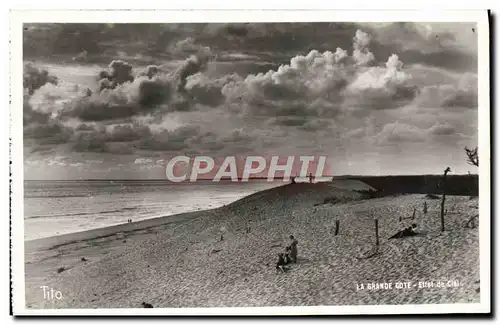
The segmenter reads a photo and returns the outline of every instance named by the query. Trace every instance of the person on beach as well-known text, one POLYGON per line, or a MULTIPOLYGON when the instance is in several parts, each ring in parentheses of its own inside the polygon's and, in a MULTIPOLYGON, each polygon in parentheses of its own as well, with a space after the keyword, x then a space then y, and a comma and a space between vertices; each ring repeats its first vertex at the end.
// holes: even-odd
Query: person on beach
POLYGON ((278 261, 276 265, 276 270, 281 272, 284 273, 288 271, 288 269, 286 266, 285 258, 283 253, 279 253, 278 256, 278 261))
POLYGON ((396 239, 409 236, 414 236, 418 234, 415 231, 416 227, 417 229, 417 224, 413 223, 412 225, 398 232, 389 238, 390 239, 396 239))
POLYGON ((289 246, 287 246, 287 251, 289 251, 290 258, 293 263, 296 263, 297 261, 297 246, 298 242, 294 237, 293 235, 290 235, 290 238, 291 242, 289 246))
POLYGON ((289 264, 291 263, 291 259, 289 254, 288 251, 284 254, 284 260, 285 264, 289 264))

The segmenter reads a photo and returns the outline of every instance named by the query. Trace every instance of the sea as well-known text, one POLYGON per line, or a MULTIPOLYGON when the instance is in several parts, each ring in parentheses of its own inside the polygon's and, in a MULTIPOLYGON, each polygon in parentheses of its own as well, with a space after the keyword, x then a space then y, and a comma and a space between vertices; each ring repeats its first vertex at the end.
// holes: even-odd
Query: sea
POLYGON ((215 183, 209 180, 192 183, 172 183, 165 180, 90 180, 50 181, 28 180, 24 182, 24 224, 25 240, 30 240, 72 233, 126 223, 129 218, 132 222, 153 218, 220 207, 253 193, 285 184, 281 181, 268 182, 265 178, 246 182, 239 182, 223 181, 215 183))

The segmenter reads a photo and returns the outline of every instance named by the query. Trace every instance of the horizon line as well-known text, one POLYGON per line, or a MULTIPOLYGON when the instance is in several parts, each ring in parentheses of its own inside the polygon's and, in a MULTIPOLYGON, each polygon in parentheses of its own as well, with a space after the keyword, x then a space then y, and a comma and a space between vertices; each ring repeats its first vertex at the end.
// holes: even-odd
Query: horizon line
MULTIPOLYGON (((176 182, 169 181, 167 178, 83 178, 79 179, 25 179, 22 181, 165 181, 176 184, 176 182)), ((336 175, 322 176, 317 177, 313 176, 313 179, 320 178, 328 178, 351 177, 407 177, 430 176, 444 176, 441 174, 409 174, 387 175, 367 175, 345 174, 340 175, 336 175)), ((478 173, 473 174, 471 173, 469 174, 448 174, 447 177, 454 176, 478 176, 478 173)), ((267 177, 249 177, 248 181, 249 180, 260 180, 267 179, 267 177)), ((195 181, 213 181, 213 179, 209 178, 199 178, 195 181)), ((188 180, 187 178, 185 181, 179 182, 179 184, 188 182, 189 183, 196 183, 188 180)), ((285 177, 276 177, 272 180, 283 180, 285 177)), ((309 178, 309 176, 296 176, 296 178, 309 178)), ((232 180, 232 178, 221 178, 221 180, 232 180)), ((237 180, 242 180, 242 177, 238 177, 237 180)))

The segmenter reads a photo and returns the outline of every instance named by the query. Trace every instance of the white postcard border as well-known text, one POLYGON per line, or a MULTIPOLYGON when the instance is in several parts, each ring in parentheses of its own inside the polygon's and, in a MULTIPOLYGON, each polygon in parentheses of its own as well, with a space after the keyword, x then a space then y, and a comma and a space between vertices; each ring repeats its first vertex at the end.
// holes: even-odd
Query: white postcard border
POLYGON ((485 10, 451 11, 430 10, 420 11, 363 11, 267 10, 185 10, 181 11, 165 10, 66 10, 20 11, 11 11, 10 20, 10 89, 11 103, 10 112, 12 191, 11 238, 13 311, 15 315, 220 315, 328 315, 379 314, 426 314, 449 313, 486 313, 491 311, 490 290, 491 243, 490 232, 491 208, 490 179, 490 133, 489 28, 488 15, 485 10), (435 22, 478 22, 478 130, 479 154, 482 163, 479 168, 480 252, 480 275, 481 302, 476 304, 388 305, 260 307, 208 308, 165 308, 141 309, 25 309, 24 253, 23 170, 23 137, 22 100, 23 96, 22 81, 22 23, 27 22, 72 22, 89 23, 104 22, 115 23, 216 22, 318 22, 320 21, 369 22, 404 21, 435 22))

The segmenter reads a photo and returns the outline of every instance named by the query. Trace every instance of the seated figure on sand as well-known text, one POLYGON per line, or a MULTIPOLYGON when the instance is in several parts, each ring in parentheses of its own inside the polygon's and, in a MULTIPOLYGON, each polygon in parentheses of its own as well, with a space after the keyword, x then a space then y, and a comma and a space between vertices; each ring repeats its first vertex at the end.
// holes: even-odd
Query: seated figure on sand
POLYGON ((290 235, 291 242, 289 246, 287 246, 286 250, 290 252, 289 255, 292 262, 295 263, 297 262, 297 246, 298 242, 294 237, 293 235, 290 235))
POLYGON ((404 237, 417 235, 417 233, 415 231, 416 227, 417 229, 417 224, 413 223, 412 225, 398 232, 389 238, 390 239, 395 239, 404 237))
POLYGON ((285 264, 289 264, 291 263, 291 259, 288 251, 284 253, 284 258, 285 264))
POLYGON ((286 265, 285 258, 283 253, 279 253, 278 256, 278 261, 276 265, 276 270, 284 273, 288 271, 288 267, 286 267, 286 265))

